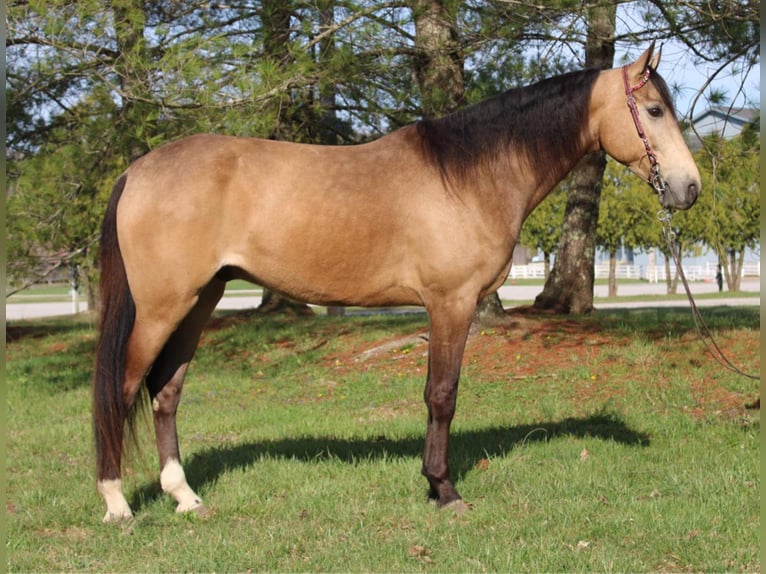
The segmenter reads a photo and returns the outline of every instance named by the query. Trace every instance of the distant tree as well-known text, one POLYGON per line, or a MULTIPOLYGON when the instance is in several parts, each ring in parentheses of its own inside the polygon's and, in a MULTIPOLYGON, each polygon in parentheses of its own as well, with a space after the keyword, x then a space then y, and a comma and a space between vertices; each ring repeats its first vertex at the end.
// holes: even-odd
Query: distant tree
POLYGON ((707 192, 702 196, 700 209, 705 211, 703 241, 714 250, 722 267, 728 290, 739 291, 746 248, 756 248, 760 241, 760 139, 756 122, 745 128, 740 135, 727 141, 715 134, 706 140, 704 149, 697 154, 697 161, 701 172, 703 189, 707 192))
POLYGON ((659 229, 659 223, 652 212, 656 212, 657 199, 646 184, 637 178, 625 167, 610 159, 607 162, 600 200, 600 212, 596 234, 596 244, 609 253, 608 296, 613 297, 617 295, 616 271, 617 253, 620 248, 640 249, 651 235, 656 241, 656 229, 659 229), (651 227, 656 228, 653 235, 651 227))
POLYGON ((145 15, 142 2, 133 0, 114 1, 112 24, 106 20, 100 9, 94 5, 57 1, 41 6, 30 4, 17 5, 10 15, 14 35, 9 41, 27 49, 15 51, 9 63, 10 106, 13 118, 8 137, 13 152, 10 163, 13 193, 7 198, 9 219, 8 236, 10 293, 66 267, 78 273, 91 305, 96 304, 93 283, 97 272, 95 263, 100 217, 112 183, 131 158, 139 156, 152 146, 158 114, 156 108, 144 108, 149 82, 147 60, 149 56, 143 41, 145 15), (101 75, 101 82, 84 91, 82 82, 93 72, 101 75), (92 22, 86 33, 66 23, 80 21, 92 22), (44 57, 43 62, 29 57, 35 46, 44 57), (27 106, 33 113, 18 111, 27 106), (115 42, 106 42, 104 37, 111 37, 115 42))
POLYGON ((89 117, 89 112, 100 107, 113 110, 113 103, 106 96, 98 103, 89 103, 86 110, 76 106, 67 111, 67 126, 58 126, 50 131, 48 142, 42 144, 35 153, 17 155, 8 162, 8 175, 12 182, 6 201, 7 212, 6 231, 8 255, 8 279, 11 285, 6 294, 17 291, 34 282, 77 269, 91 306, 96 302, 93 289, 96 272, 95 263, 103 205, 111 191, 111 174, 117 172, 122 164, 122 155, 108 148, 114 144, 108 115, 89 117))

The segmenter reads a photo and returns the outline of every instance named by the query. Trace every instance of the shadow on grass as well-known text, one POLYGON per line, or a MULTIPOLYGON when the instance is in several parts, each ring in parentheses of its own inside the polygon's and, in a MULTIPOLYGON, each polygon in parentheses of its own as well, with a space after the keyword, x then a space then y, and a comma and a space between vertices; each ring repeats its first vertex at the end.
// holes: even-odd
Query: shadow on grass
MULTIPOLYGON (((383 436, 373 438, 341 439, 330 436, 302 436, 205 450, 190 457, 183 464, 191 487, 197 490, 207 485, 215 483, 220 476, 232 470, 254 467, 253 473, 257 474, 257 461, 262 458, 279 458, 309 462, 328 460, 339 460, 352 465, 358 462, 394 457, 420 459, 423 447, 423 436, 389 439, 383 436)), ((650 443, 649 435, 630 428, 617 415, 600 413, 581 418, 571 417, 562 420, 508 427, 496 427, 452 433, 450 442, 452 474, 458 484, 481 458, 504 456, 526 444, 547 441, 562 437, 589 437, 613 441, 628 446, 647 447, 650 443)), ((156 482, 135 491, 131 507, 138 509, 162 496, 156 482)), ((425 478, 423 488, 426 493, 425 478)))
MULTIPOLYGON (((663 337, 669 334, 680 335, 697 330, 689 305, 679 304, 679 307, 655 307, 649 306, 630 309, 606 309, 598 311, 593 317, 604 331, 615 331, 625 334, 629 333, 642 334, 650 338, 663 337)), ((712 331, 732 329, 760 329, 760 306, 734 307, 722 305, 700 308, 700 312, 705 322, 712 331)))
POLYGON ((75 332, 86 331, 93 328, 95 319, 89 315, 83 314, 76 318, 50 318, 35 320, 14 321, 6 324, 6 341, 11 343, 28 339, 40 339, 50 337, 54 337, 65 336, 75 332))

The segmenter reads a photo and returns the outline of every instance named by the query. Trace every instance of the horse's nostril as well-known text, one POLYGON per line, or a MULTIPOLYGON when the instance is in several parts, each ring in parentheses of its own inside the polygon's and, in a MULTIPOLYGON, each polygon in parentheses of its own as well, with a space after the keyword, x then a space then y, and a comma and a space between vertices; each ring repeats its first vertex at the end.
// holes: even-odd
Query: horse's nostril
POLYGON ((698 185, 695 183, 690 183, 688 187, 688 196, 691 198, 697 198, 699 192, 698 185))
POLYGON ((698 197, 699 193, 699 187, 697 183, 692 183, 688 185, 687 192, 687 200, 690 207, 695 203, 698 197))

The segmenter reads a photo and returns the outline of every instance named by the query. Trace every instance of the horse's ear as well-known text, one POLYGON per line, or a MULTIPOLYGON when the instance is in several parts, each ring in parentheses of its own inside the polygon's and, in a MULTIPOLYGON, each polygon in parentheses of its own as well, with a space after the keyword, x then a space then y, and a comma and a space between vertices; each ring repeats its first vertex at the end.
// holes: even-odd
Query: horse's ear
POLYGON ((655 41, 653 40, 649 47, 630 65, 630 73, 633 78, 637 80, 643 77, 648 66, 650 66, 655 69, 659 63, 661 52, 661 48, 655 53, 655 41))
MULTIPOLYGON (((662 50, 662 43, 659 47, 652 55, 649 60, 649 65, 652 69, 657 70, 660 62, 662 50)), ((654 48, 654 40, 651 47, 654 48)))

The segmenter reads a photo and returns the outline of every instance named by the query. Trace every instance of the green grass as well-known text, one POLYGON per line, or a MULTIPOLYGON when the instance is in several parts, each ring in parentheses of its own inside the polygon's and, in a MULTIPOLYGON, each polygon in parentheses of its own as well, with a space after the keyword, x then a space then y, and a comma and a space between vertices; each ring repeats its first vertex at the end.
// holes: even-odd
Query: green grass
MULTIPOLYGON (((7 333, 8 460, 7 465, 8 571, 48 571, 457 571, 759 571, 759 417, 741 406, 757 395, 754 384, 723 371, 702 354, 686 311, 639 309, 599 313, 596 317, 513 318, 510 328, 485 329, 470 338, 451 441, 453 476, 472 510, 464 516, 439 511, 426 499, 426 484, 419 472, 425 417, 422 399, 425 346, 409 340, 361 361, 361 351, 426 329, 423 315, 293 319, 227 313, 206 334, 188 377, 179 415, 180 439, 187 477, 212 511, 206 518, 174 514, 175 503, 160 492, 150 422, 142 433, 142 451, 131 459, 124 478, 136 520, 120 526, 100 524, 104 509, 94 485, 89 387, 95 337, 89 320, 28 322, 11 325, 7 333)), ((703 311, 723 347, 750 371, 759 369, 759 309, 719 307, 703 311)))

